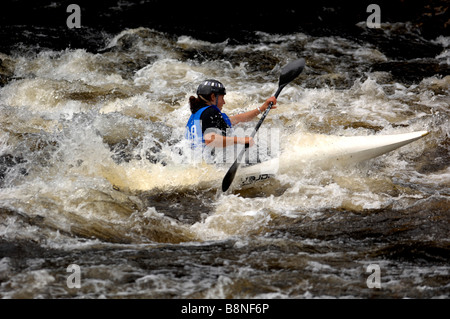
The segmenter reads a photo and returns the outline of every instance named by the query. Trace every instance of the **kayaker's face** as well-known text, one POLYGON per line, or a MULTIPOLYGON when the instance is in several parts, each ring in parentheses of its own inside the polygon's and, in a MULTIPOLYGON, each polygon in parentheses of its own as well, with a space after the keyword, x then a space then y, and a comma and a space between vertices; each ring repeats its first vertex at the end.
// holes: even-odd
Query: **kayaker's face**
POLYGON ((224 99, 224 95, 219 95, 218 101, 218 105, 217 105, 220 110, 222 110, 223 106, 223 105, 227 104, 226 103, 224 99))
MULTIPOLYGON (((223 105, 227 104, 226 103, 224 99, 224 95, 219 95, 218 97, 217 106, 221 111, 223 107, 223 105)), ((211 95, 212 100, 212 104, 215 104, 216 103, 216 99, 214 94, 211 95)))

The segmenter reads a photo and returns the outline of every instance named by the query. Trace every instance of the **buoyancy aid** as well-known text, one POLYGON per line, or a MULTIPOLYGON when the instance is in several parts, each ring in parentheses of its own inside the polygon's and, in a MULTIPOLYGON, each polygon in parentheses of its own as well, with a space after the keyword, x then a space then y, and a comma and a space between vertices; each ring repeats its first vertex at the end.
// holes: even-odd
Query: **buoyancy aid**
POLYGON ((215 105, 210 105, 202 108, 198 110, 198 111, 191 115, 187 123, 186 128, 185 137, 189 140, 191 140, 191 147, 194 148, 200 145, 204 145, 205 141, 203 135, 201 123, 201 115, 207 108, 212 107, 216 108, 221 114, 228 127, 232 128, 231 120, 226 114, 221 112, 219 108, 215 105))

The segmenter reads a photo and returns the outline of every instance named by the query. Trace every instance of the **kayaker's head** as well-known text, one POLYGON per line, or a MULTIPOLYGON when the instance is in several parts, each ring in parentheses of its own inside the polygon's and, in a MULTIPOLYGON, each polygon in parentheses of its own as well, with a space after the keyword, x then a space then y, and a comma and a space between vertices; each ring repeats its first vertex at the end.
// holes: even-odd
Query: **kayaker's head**
POLYGON ((202 82, 199 86, 197 90, 197 98, 191 96, 189 100, 192 114, 194 113, 199 109, 204 106, 209 105, 215 105, 221 110, 225 103, 224 96, 226 94, 226 90, 223 84, 216 80, 210 79, 202 82))

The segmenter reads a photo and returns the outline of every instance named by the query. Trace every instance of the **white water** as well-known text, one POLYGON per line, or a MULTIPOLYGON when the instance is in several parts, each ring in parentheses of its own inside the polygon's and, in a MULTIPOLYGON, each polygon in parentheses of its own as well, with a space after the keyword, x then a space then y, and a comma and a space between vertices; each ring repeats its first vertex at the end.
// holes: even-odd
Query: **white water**
MULTIPOLYGON (((344 90, 321 84, 325 80, 330 83, 344 77, 350 61, 357 69, 363 61, 385 61, 386 57, 374 48, 358 44, 338 37, 313 38, 301 33, 281 37, 260 33, 261 43, 247 46, 231 46, 226 43, 214 44, 183 36, 174 41, 150 30, 141 28, 122 32, 107 45, 112 48, 120 44, 120 38, 126 34, 140 35, 131 52, 115 51, 95 55, 84 50, 44 51, 34 56, 13 56, 16 78, 0 90, 1 129, 0 134, 0 153, 24 158, 25 162, 8 168, 0 192, 1 207, 4 211, 0 225, 0 238, 9 241, 31 240, 41 246, 71 251, 88 247, 118 247, 113 243, 128 244, 138 252, 146 244, 181 243, 202 247, 233 241, 236 248, 253 247, 250 238, 257 237, 261 246, 272 232, 280 231, 278 239, 288 245, 308 245, 309 239, 290 240, 290 222, 318 223, 322 218, 328 223, 341 221, 340 211, 362 214, 372 210, 399 210, 401 215, 418 206, 426 208, 429 202, 448 203, 449 167, 421 171, 419 167, 428 165, 423 153, 440 145, 444 148, 449 135, 448 111, 450 78, 429 77, 415 85, 407 85, 390 80, 388 75, 380 72, 363 74, 344 90), (255 108, 276 91, 279 68, 298 55, 307 57, 307 66, 300 78, 284 90, 278 100, 278 108, 270 112, 263 126, 279 129, 286 162, 296 163, 299 152, 293 151, 290 142, 315 134, 341 135, 346 136, 400 133, 429 130, 430 136, 367 163, 345 168, 311 169, 288 165, 280 175, 255 187, 252 191, 220 194, 212 183, 221 179, 225 172, 209 166, 194 167, 180 164, 179 149, 187 149, 181 137, 190 112, 186 102, 202 78, 218 78, 227 88, 225 111, 231 115, 255 108), (280 61, 268 73, 249 71, 258 60, 258 54, 270 52, 280 61), (221 52, 224 57, 203 62, 183 58, 179 50, 196 50, 221 52), (330 72, 315 76, 317 86, 305 84, 321 64, 334 64, 330 72), (125 61, 146 59, 156 59, 136 70, 121 67, 125 61), (231 54, 240 52, 255 54, 255 60, 246 61, 226 60, 231 54), (327 48, 337 50, 346 60, 340 64, 323 51, 327 48), (147 198, 164 198, 168 194, 180 199, 163 201, 164 210, 147 198), (289 52, 286 43, 302 43, 305 52, 289 52)), ((28 274, 19 274, 8 280, 9 288, 0 292, 3 297, 34 296, 46 286, 55 284, 55 274, 42 268, 28 274), (21 282, 33 282, 26 292, 17 292, 21 282)), ((192 278, 175 290, 180 281, 167 279, 165 275, 147 274, 139 278, 132 290, 149 289, 153 296, 165 295, 192 296, 197 278, 192 278)), ((291 287, 251 295, 258 297, 312 296, 307 288, 296 290, 291 287)), ((234 280, 224 274, 202 297, 223 297, 234 280)), ((106 280, 100 284, 90 283, 95 292, 85 286, 84 295, 100 296, 110 290, 111 283, 106 280)), ((320 262, 312 260, 305 264, 313 273, 330 272, 326 258, 320 262)), ((0 259, 0 273, 9 271, 9 259, 0 259)), ((208 277, 200 286, 207 287, 212 279, 208 277)), ((238 277, 246 277, 246 269, 242 268, 238 277)), ((448 274, 448 267, 437 268, 448 274)))

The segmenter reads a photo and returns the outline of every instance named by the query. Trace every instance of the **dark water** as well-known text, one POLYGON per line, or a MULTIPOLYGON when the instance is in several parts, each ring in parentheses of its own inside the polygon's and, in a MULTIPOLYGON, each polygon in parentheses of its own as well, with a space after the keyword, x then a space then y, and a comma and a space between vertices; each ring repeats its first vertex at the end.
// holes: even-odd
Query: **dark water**
POLYGON ((81 29, 67 29, 65 10, 70 2, 12 2, 1 14, 0 79, 0 294, 2 298, 446 298, 450 297, 449 252, 449 158, 449 39, 445 23, 449 6, 444 2, 416 2, 407 15, 402 1, 380 2, 382 22, 379 30, 366 27, 366 3, 355 4, 320 1, 308 7, 308 15, 301 5, 235 10, 230 6, 212 12, 183 3, 168 9, 161 1, 105 1, 95 5, 79 3, 82 10, 81 29), (280 67, 301 56, 308 63, 303 73, 280 94, 278 109, 271 111, 263 126, 280 129, 284 150, 296 148, 286 142, 310 134, 342 135, 346 136, 401 133, 428 130, 431 134, 403 148, 364 163, 343 168, 302 168, 286 165, 284 173, 251 188, 220 194, 214 181, 224 173, 213 169, 179 165, 183 131, 189 112, 186 101, 203 78, 218 78, 227 86, 226 110, 231 114, 254 108, 275 92, 280 67), (381 288, 368 288, 369 264, 380 268, 381 288), (80 266, 80 288, 70 288, 68 266, 74 264, 80 266), (194 16, 209 14, 206 26, 194 16))

